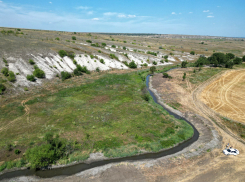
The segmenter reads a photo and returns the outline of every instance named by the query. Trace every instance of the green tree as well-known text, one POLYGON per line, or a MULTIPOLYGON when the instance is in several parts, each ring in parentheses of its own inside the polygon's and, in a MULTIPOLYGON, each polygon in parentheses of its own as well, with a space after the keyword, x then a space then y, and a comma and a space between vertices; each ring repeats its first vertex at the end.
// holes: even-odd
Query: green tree
POLYGON ((0 82, 0 96, 6 89, 6 87, 2 84, 0 82))
POLYGON ((36 68, 33 73, 34 76, 38 78, 45 78, 45 72, 39 68, 36 68))
POLYGON ((188 61, 187 63, 187 61, 183 61, 181 64, 181 68, 187 68, 188 61))
POLYGON ((242 59, 238 57, 237 57, 233 60, 234 64, 241 64, 242 63, 242 59))
POLYGON ((106 45, 106 43, 101 43, 101 44, 104 48, 106 45))
POLYGON ((229 60, 232 59, 236 58, 235 57, 235 55, 231 53, 227 53, 226 56, 229 60))
POLYGON ((133 61, 129 63, 129 67, 134 69, 138 67, 137 66, 135 62, 133 61))
POLYGON ((34 82, 36 80, 34 76, 32 75, 27 75, 26 79, 27 77, 27 80, 34 82))
POLYGON ((226 62, 225 67, 228 68, 233 68, 234 64, 235 63, 231 60, 230 60, 226 62))
POLYGON ((61 50, 57 53, 61 56, 60 57, 64 58, 63 57, 67 56, 67 52, 63 50, 61 50))
POLYGON ((245 62, 245 54, 242 58, 242 61, 245 62))
POLYGON ((157 67, 153 66, 149 68, 151 69, 150 70, 153 75, 156 70, 156 68, 157 67))
POLYGON ((184 73, 183 78, 184 81, 186 78, 186 73, 184 73))
POLYGON ((195 55, 195 52, 193 51, 190 52, 191 55, 195 55))
POLYGON ((8 77, 7 76, 9 75, 9 71, 8 68, 4 67, 1 71, 2 74, 3 72, 4 76, 8 77))
POLYGON ((74 36, 72 36, 72 40, 76 40, 76 37, 74 36))
POLYGON ((63 82, 65 80, 71 78, 71 74, 67 72, 62 71, 61 74, 61 78, 63 82))

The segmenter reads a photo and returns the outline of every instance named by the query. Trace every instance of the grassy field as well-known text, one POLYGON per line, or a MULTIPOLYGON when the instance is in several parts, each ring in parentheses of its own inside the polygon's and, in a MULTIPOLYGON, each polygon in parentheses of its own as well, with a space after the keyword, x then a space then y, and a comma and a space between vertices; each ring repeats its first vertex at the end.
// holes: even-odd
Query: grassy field
MULTIPOLYGON (((61 159, 58 163, 67 163, 78 159, 83 160, 87 158, 89 153, 96 152, 103 152, 106 157, 121 157, 139 153, 140 150, 153 151, 158 151, 164 148, 168 148, 192 136, 193 132, 192 128, 184 121, 175 119, 151 100, 147 101, 143 99, 145 85, 145 81, 142 81, 142 75, 148 73, 144 72, 121 74, 111 74, 105 75, 91 83, 81 85, 81 86, 64 89, 56 93, 34 98, 24 103, 29 109, 29 114, 25 115, 24 107, 18 102, 10 103, 0 108, 0 122, 3 129, 0 133, 0 137, 6 139, 0 141, 1 148, 6 151, 6 145, 11 144, 16 147, 13 149, 21 148, 26 149, 43 143, 43 137, 45 133, 52 132, 60 135, 60 138, 65 138, 76 143, 77 149, 69 158, 61 159), (11 121, 13 121, 10 127, 5 127, 11 121)), ((1 155, 0 161, 5 161, 15 158, 7 152, 1 155)))

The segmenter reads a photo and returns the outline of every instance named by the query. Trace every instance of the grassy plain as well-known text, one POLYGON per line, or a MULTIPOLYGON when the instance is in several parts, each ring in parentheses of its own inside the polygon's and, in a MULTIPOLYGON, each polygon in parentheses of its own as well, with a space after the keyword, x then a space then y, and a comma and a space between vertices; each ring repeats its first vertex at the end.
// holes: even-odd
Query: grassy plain
MULTIPOLYGON (((0 141, 2 151, 6 150, 6 144, 13 144, 15 148, 22 147, 24 151, 26 149, 42 143, 44 134, 51 131, 60 135, 60 137, 73 141, 78 144, 78 148, 76 152, 71 155, 69 159, 61 159, 58 163, 66 163, 80 159, 85 160, 90 152, 102 152, 108 157, 119 157, 137 154, 140 150, 153 151, 158 151, 163 148, 167 148, 192 136, 193 132, 192 128, 184 121, 175 119, 151 100, 147 101, 142 98, 145 87, 145 81, 142 81, 142 75, 148 72, 137 72, 122 74, 106 74, 95 80, 90 80, 90 82, 69 88, 62 89, 56 93, 49 93, 38 96, 31 99, 27 99, 24 105, 18 102, 9 103, 0 108, 1 115, 0 116, 0 137, 6 139, 0 141)), ((9 153, 3 152, 0 159, 6 161, 15 157, 9 153)))

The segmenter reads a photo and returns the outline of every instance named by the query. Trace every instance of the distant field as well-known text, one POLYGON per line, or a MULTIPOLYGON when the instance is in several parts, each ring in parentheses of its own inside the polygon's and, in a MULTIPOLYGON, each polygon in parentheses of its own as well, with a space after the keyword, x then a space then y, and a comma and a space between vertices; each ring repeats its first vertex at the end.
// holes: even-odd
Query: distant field
MULTIPOLYGON (((23 104, 16 102, 10 103, 0 108, 0 138, 4 138, 0 143, 2 151, 6 150, 6 145, 11 144, 24 149, 40 144, 45 133, 51 131, 60 135, 61 138, 65 138, 78 143, 80 147, 75 157, 84 159, 91 152, 102 151, 107 157, 115 157, 132 155, 137 153, 143 149, 149 151, 157 151, 163 148, 167 148, 179 142, 192 136, 193 132, 192 128, 185 121, 177 120, 168 114, 151 100, 149 102, 143 99, 143 94, 142 90, 146 86, 141 76, 135 72, 126 74, 108 74, 90 83, 75 87, 65 89, 53 94, 41 95, 28 101, 23 104)), ((4 160, 8 160, 8 153, 3 152, 0 156, 0 161, 4 160)))

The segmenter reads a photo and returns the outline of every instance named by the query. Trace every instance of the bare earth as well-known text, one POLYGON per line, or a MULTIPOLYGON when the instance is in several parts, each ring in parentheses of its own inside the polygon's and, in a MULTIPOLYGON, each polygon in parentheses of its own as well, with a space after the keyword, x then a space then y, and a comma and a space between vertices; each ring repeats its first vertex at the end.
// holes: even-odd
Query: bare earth
POLYGON ((245 97, 244 93, 245 87, 245 74, 244 70, 235 70, 229 72, 218 79, 205 88, 201 96, 202 101, 212 109, 217 112, 224 116, 240 122, 245 123, 245 112, 243 108, 245 107, 245 97))

